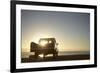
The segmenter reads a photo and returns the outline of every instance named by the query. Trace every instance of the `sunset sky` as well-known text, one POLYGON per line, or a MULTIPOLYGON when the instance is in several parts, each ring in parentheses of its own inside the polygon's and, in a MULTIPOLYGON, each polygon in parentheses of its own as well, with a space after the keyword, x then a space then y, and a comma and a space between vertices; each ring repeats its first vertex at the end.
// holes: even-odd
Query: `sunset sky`
POLYGON ((33 42, 31 41, 38 43, 38 40, 41 38, 52 38, 52 37, 56 38, 57 43, 59 43, 58 48, 59 51, 89 51, 90 45, 90 14, 88 13, 83 13, 67 12, 60 12, 48 11, 44 11, 28 10, 21 10, 21 26, 22 30, 21 28, 22 37, 21 35, 22 40, 22 44, 20 45, 22 45, 21 49, 22 47, 22 52, 26 52, 30 51, 30 42, 33 42))

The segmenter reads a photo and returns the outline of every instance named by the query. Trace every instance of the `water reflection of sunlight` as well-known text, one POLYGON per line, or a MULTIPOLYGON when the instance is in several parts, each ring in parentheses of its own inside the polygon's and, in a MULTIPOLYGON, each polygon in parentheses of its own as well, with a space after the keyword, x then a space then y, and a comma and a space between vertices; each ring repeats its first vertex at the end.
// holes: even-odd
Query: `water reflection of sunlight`
MULTIPOLYGON (((47 54, 49 55, 45 55, 45 57, 53 57, 53 54, 47 54)), ((43 58, 43 54, 40 54, 39 57, 42 58, 43 58)))
POLYGON ((43 54, 40 54, 39 57, 43 58, 43 54))

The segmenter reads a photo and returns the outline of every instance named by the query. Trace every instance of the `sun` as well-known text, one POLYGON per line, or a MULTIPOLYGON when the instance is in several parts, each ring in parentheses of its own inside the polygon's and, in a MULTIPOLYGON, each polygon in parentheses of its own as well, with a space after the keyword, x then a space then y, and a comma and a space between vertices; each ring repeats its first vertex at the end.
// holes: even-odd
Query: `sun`
POLYGON ((48 42, 49 41, 42 40, 40 43, 41 46, 45 46, 48 42))
MULTIPOLYGON (((49 38, 54 36, 47 34, 40 34, 36 33, 38 34, 34 34, 32 40, 30 40, 38 44, 39 43, 39 39, 42 38, 49 38)), ((40 44, 43 45, 47 42, 45 41, 44 41, 40 44)))

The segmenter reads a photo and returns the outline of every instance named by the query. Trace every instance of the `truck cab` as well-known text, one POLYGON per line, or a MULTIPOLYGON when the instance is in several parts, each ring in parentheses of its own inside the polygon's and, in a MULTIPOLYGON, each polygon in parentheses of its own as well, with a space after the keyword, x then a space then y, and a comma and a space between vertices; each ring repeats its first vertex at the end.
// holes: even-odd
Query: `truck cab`
POLYGON ((35 57, 38 58, 39 55, 42 54, 43 54, 44 59, 45 57, 45 56, 49 54, 53 54, 53 58, 54 57, 58 56, 58 51, 57 47, 58 43, 57 44, 55 38, 40 38, 39 43, 40 44, 37 44, 33 42, 31 42, 30 48, 31 52, 34 52, 35 53, 35 57))

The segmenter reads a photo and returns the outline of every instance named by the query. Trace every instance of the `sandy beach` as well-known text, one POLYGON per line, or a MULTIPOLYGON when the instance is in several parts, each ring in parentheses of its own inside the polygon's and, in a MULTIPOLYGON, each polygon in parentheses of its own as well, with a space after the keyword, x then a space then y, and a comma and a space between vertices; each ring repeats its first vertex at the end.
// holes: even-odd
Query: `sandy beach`
POLYGON ((22 58, 21 61, 22 63, 33 62, 40 62, 53 61, 65 61, 78 60, 89 60, 90 59, 90 55, 86 54, 81 54, 83 55, 79 54, 81 55, 61 55, 54 58, 51 56, 44 58, 39 57, 37 60, 34 55, 30 55, 29 58, 22 58))

